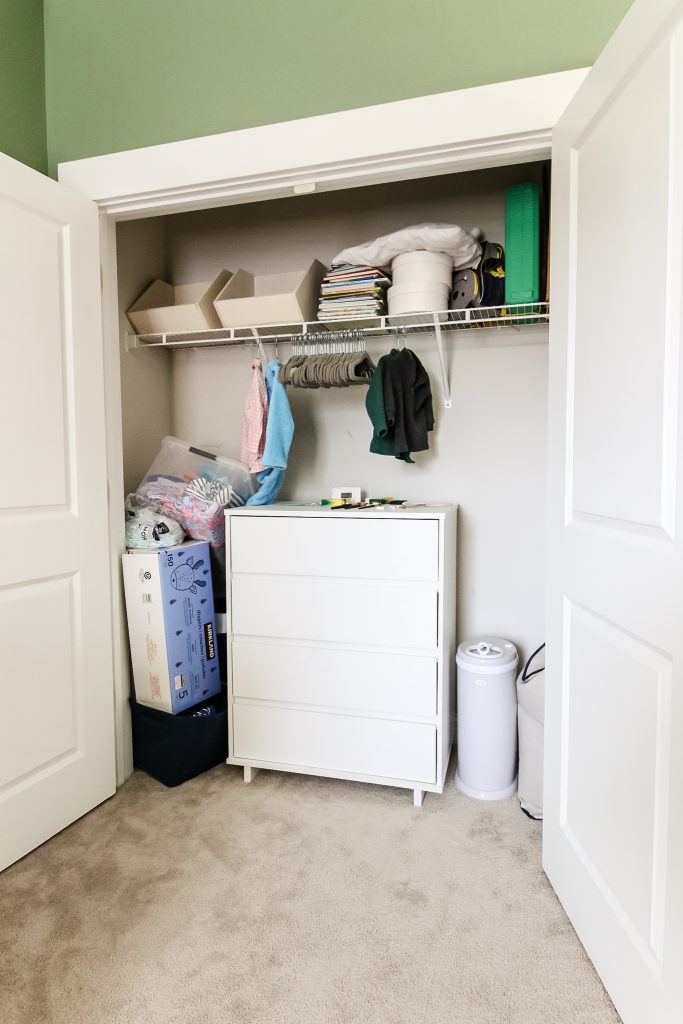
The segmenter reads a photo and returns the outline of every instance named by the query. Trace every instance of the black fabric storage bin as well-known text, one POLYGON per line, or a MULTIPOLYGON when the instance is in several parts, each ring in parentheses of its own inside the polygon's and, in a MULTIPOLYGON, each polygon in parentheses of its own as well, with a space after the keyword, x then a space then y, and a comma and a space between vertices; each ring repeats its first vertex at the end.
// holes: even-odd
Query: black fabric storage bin
POLYGON ((214 698, 178 715, 173 715, 157 709, 138 704, 131 697, 131 703, 134 764, 160 782, 169 787, 177 786, 226 760, 228 753, 227 715, 226 696, 224 692, 214 698), (214 706, 216 714, 204 717, 192 717, 192 712, 208 705, 214 706))

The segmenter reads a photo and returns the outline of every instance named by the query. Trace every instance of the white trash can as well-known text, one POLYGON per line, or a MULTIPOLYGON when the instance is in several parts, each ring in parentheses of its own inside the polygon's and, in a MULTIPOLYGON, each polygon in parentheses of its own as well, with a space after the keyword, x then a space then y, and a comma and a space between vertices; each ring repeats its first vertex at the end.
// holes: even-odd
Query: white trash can
POLYGON ((462 644, 457 649, 457 770, 455 780, 456 787, 466 795, 483 800, 503 799, 515 793, 517 786, 517 707, 516 672, 518 657, 515 645, 499 637, 481 637, 462 644))

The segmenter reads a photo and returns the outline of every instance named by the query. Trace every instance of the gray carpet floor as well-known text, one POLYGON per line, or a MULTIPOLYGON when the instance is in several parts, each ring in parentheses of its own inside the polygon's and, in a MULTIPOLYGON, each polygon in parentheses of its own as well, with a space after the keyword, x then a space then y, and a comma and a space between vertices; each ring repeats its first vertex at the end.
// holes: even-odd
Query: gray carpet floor
POLYGON ((237 769, 221 766, 173 791, 137 772, 115 797, 0 876, 0 1013, 2 1024, 420 1024, 613 1024, 620 1021, 541 869, 541 826, 524 817, 515 798, 489 805, 457 794, 450 778, 444 796, 426 795, 423 808, 413 809, 409 791, 262 771, 248 788, 237 769))

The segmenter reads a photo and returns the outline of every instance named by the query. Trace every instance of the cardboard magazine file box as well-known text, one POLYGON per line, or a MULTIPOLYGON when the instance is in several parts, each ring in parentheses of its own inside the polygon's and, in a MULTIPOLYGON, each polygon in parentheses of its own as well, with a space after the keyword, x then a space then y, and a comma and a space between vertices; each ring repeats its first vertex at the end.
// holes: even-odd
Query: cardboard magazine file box
POLYGON ((208 543, 194 541, 167 548, 134 550, 123 555, 123 575, 136 702, 145 706, 176 714, 217 694, 221 688, 209 549, 208 543))
POLYGON ((230 271, 222 269, 212 281, 189 284, 176 285, 157 279, 150 284, 127 311, 127 317, 136 333, 143 336, 161 333, 182 333, 220 328, 221 324, 213 305, 214 300, 232 276, 230 271))
POLYGON ((306 268, 299 271, 254 276, 241 268, 237 270, 214 299, 214 307, 222 325, 228 327, 242 327, 275 324, 292 325, 316 320, 322 280, 328 269, 320 262, 315 260, 306 268))

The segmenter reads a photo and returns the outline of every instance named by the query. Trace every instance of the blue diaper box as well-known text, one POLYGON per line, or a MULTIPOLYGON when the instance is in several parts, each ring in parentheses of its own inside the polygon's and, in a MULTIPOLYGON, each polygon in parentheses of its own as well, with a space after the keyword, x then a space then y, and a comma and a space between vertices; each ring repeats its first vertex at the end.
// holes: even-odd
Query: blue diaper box
POLYGON ((173 547, 154 549, 137 549, 123 554, 123 574, 130 644, 136 699, 138 703, 176 714, 220 692, 221 688, 209 548, 206 542, 188 542, 173 547))

